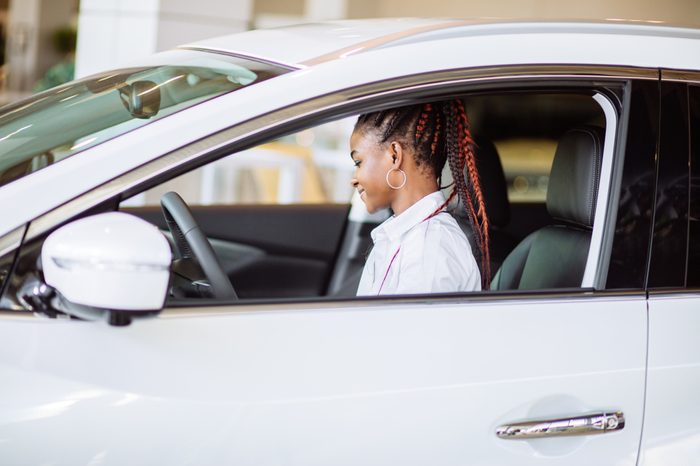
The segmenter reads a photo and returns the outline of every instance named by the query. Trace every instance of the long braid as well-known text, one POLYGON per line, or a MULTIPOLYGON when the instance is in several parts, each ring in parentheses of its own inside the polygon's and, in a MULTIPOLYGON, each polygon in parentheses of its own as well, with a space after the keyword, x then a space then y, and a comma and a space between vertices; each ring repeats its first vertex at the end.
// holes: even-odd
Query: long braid
MULTIPOLYGON (((457 129, 457 141, 459 162, 455 164, 459 171, 453 171, 453 178, 460 181, 455 184, 468 212, 470 222, 473 228, 475 241, 480 252, 483 288, 488 288, 490 281, 489 223, 482 191, 476 165, 475 145, 471 133, 470 125, 462 100, 453 100, 449 105, 449 113, 452 120, 457 129), (469 179, 468 187, 464 179, 464 168, 466 168, 466 174, 469 179)), ((453 163, 449 167, 453 169, 453 163)), ((453 151, 451 156, 455 156, 453 151)))
POLYGON ((472 227, 475 244, 482 257, 482 272, 483 270, 483 236, 479 227, 477 212, 464 176, 466 161, 466 153, 463 149, 462 142, 462 136, 464 128, 457 112, 457 108, 451 103, 446 103, 444 108, 446 123, 446 153, 448 162, 455 186, 454 190, 458 194, 467 213, 467 217, 472 227))

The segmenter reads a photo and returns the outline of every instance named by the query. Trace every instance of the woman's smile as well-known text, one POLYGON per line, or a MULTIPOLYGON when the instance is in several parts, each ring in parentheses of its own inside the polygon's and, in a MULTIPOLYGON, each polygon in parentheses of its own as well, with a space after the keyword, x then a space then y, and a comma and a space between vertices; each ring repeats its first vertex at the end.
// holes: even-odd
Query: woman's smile
POLYGON ((390 154, 385 150, 379 147, 375 137, 365 135, 360 132, 354 132, 351 138, 351 157, 355 166, 355 172, 351 182, 357 191, 361 199, 365 204, 369 212, 375 212, 380 209, 390 206, 393 196, 393 190, 386 184, 385 175, 393 166, 390 154))

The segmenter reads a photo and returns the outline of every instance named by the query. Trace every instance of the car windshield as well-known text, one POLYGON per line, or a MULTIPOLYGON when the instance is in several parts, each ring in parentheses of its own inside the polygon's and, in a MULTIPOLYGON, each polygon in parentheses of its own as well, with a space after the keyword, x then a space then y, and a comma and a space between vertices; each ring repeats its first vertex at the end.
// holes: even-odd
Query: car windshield
POLYGON ((110 139, 191 106, 212 98, 288 72, 288 69, 250 60, 218 54, 184 50, 176 50, 154 55, 148 64, 101 73, 54 88, 0 109, 0 186, 8 183, 110 139))

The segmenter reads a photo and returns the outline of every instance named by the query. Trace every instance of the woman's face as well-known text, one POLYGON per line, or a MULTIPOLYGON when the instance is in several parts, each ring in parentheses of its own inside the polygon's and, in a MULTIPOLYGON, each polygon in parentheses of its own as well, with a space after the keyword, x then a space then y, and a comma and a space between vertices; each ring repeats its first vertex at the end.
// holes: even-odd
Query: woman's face
POLYGON ((383 149, 373 134, 359 129, 353 132, 350 141, 351 157, 356 167, 351 183, 358 191, 369 212, 373 213, 379 210, 390 206, 394 196, 394 191, 386 184, 386 175, 388 171, 395 167, 391 153, 388 149, 383 149))

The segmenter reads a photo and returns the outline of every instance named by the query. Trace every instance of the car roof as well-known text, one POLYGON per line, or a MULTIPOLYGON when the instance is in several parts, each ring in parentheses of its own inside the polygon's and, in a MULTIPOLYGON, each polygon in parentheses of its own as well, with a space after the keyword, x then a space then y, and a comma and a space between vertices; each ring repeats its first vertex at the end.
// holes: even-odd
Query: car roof
POLYGON ((409 18, 393 19, 343 20, 302 24, 270 29, 254 30, 210 39, 181 46, 181 48, 206 50, 252 57, 293 68, 302 68, 343 58, 368 51, 408 44, 464 37, 522 34, 570 33, 583 35, 602 34, 608 36, 612 47, 616 36, 657 36, 667 38, 691 39, 700 40, 700 30, 656 21, 607 20, 603 21, 529 21, 480 19, 476 20, 409 18))

